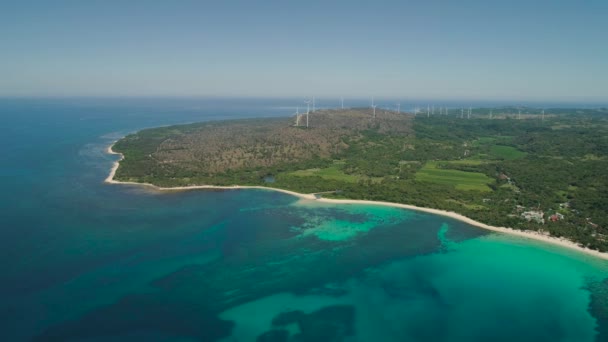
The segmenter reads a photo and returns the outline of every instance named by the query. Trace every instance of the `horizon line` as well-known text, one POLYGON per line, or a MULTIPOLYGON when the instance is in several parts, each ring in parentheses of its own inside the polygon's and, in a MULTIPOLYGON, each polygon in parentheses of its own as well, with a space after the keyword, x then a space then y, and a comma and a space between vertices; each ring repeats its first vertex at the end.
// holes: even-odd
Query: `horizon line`
MULTIPOLYGON (((42 99, 51 100, 55 99, 59 100, 64 99, 169 99, 234 99, 287 100, 306 99, 313 96, 318 100, 324 101, 335 100, 339 102, 341 98, 348 100, 362 101, 371 99, 372 95, 368 96, 351 96, 345 95, 329 96, 307 95, 302 96, 292 95, 280 95, 276 96, 268 95, 157 95, 153 94, 147 95, 0 95, 0 99, 42 99)), ((373 95, 376 100, 385 101, 428 102, 462 102, 466 101, 475 102, 500 102, 508 104, 543 103, 568 104, 581 104, 608 105, 608 99, 548 99, 536 98, 532 99, 518 98, 476 98, 454 97, 422 97, 416 98, 412 97, 382 96, 373 95)))

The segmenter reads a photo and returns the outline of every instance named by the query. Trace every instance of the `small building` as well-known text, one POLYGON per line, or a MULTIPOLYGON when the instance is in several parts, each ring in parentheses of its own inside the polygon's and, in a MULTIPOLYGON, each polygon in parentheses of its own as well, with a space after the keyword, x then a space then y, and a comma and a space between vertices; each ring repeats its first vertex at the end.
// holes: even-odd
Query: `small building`
POLYGON ((563 215, 560 213, 555 213, 549 217, 549 220, 552 222, 556 222, 564 219, 564 215, 563 215))
POLYGON ((541 211, 526 211, 521 214, 522 218, 530 222, 530 221, 534 221, 538 223, 544 224, 545 222, 544 217, 544 213, 541 211))

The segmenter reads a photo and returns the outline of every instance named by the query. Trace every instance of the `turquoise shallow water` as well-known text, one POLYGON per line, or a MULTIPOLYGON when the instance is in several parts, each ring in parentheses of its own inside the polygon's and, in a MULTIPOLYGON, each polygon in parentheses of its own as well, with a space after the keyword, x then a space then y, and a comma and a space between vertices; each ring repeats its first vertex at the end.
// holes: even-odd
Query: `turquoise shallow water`
POLYGON ((131 186, 106 185, 102 183, 115 157, 103 153, 108 144, 122 135, 144 127, 212 119, 285 114, 281 101, 259 102, 248 100, 0 100, 0 111, 6 127, 0 141, 5 148, 0 180, 3 190, 0 194, 0 261, 3 267, 0 289, 1 340, 178 341, 595 341, 608 339, 608 263, 586 255, 537 242, 492 233, 446 218, 382 206, 321 204, 266 190, 194 191, 161 194, 131 186))

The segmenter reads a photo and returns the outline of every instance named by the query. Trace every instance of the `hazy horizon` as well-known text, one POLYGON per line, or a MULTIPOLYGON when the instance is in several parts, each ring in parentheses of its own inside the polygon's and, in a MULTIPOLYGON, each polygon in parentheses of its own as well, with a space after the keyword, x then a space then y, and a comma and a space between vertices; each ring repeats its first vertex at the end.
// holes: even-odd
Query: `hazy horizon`
POLYGON ((296 3, 273 2, 255 3, 236 1, 208 4, 191 1, 172 3, 158 1, 83 3, 58 1, 51 3, 17 3, 0 5, 0 39, 3 43, 3 54, 0 58, 0 97, 211 97, 298 98, 315 95, 320 98, 341 97, 458 101, 589 103, 608 103, 608 48, 604 43, 608 3, 600 1, 575 2, 523 1, 490 4, 479 1, 460 3, 386 1, 381 3, 318 2, 296 3))

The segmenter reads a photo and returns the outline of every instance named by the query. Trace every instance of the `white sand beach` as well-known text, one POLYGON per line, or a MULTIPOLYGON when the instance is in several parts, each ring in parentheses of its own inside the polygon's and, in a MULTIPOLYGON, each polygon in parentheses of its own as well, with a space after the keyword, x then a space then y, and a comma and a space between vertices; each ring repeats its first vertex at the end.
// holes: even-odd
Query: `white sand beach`
POLYGON ((171 188, 163 187, 159 187, 155 185, 147 183, 117 181, 113 179, 121 161, 122 161, 124 157, 123 155, 112 150, 112 146, 109 146, 106 151, 110 154, 120 155, 120 159, 114 163, 108 176, 105 180, 106 183, 115 184, 126 184, 150 187, 156 190, 163 191, 178 191, 202 189, 217 189, 221 190, 238 189, 260 189, 277 191, 304 199, 314 200, 316 197, 312 194, 304 194, 282 189, 259 186, 237 186, 239 185, 227 186, 199 185, 195 186, 169 187, 171 188))
POLYGON ((155 190, 164 191, 179 191, 201 189, 222 189, 226 190, 237 189, 258 189, 275 191, 285 193, 306 200, 312 200, 325 203, 342 204, 359 204, 388 206, 423 212, 452 218, 477 227, 501 233, 527 238, 560 246, 588 254, 603 259, 608 260, 608 254, 580 246, 580 245, 568 239, 549 236, 535 231, 523 230, 517 230, 512 228, 491 226, 474 220, 460 214, 453 212, 442 210, 397 203, 377 201, 360 200, 338 199, 318 198, 313 194, 304 194, 282 189, 262 186, 221 186, 203 185, 166 188, 147 183, 127 182, 117 181, 113 179, 121 161, 125 156, 112 150, 113 143, 107 149, 107 153, 120 155, 120 159, 114 163, 109 175, 105 180, 106 183, 117 184, 126 184, 150 187, 155 190))

